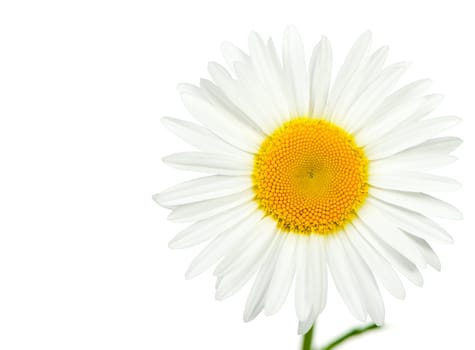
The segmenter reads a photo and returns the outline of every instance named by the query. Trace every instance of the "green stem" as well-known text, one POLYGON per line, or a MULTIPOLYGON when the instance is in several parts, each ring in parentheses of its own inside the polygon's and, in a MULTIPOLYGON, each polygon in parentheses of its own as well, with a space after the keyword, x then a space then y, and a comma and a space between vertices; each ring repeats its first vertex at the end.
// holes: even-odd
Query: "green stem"
POLYGON ((302 344, 302 350, 311 350, 312 348, 312 344, 314 331, 314 327, 313 325, 310 329, 304 336, 302 344))
POLYGON ((345 341, 350 338, 364 333, 371 330, 379 328, 380 327, 375 324, 371 324, 367 326, 362 328, 356 328, 352 330, 351 330, 332 342, 321 349, 322 350, 329 350, 333 349, 337 346, 345 341))

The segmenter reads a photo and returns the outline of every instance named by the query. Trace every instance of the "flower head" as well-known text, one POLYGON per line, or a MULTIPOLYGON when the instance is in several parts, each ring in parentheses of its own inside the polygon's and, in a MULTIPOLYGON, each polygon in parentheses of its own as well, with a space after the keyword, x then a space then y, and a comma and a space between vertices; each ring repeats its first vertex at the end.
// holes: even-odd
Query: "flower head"
POLYGON ((231 296, 250 280, 254 280, 244 311, 244 320, 250 321, 263 311, 268 315, 276 313, 287 298, 291 285, 295 283, 295 307, 301 333, 305 333, 325 307, 329 269, 335 285, 352 314, 362 321, 369 315, 376 324, 384 323, 384 306, 377 282, 397 298, 403 298, 406 292, 396 271, 418 286, 423 282, 419 269, 430 265, 438 270, 441 264, 427 241, 452 242, 449 233, 427 216, 461 219, 461 213, 452 206, 425 193, 456 190, 460 185, 452 179, 427 173, 456 159, 450 153, 462 143, 459 138, 434 136, 460 122, 458 117, 427 117, 441 102, 441 95, 426 95, 431 81, 423 79, 395 89, 397 83, 409 66, 404 62, 385 66, 388 50, 386 46, 370 53, 371 34, 367 31, 355 42, 332 84, 332 53, 329 41, 324 36, 315 48, 307 68, 302 41, 295 28, 290 27, 285 31, 281 61, 272 40, 265 42, 255 32, 249 36, 249 55, 228 42, 223 44, 222 51, 231 73, 219 64, 210 63, 208 68, 212 81, 202 79, 199 87, 180 83, 179 89, 184 104, 200 124, 164 117, 163 122, 168 129, 199 150, 195 152, 177 153, 164 158, 165 163, 177 168, 212 174, 173 187, 153 197, 158 203, 171 209, 169 220, 192 223, 170 242, 171 248, 183 248, 210 241, 192 263, 186 275, 189 279, 216 265, 216 298, 221 300, 231 296))

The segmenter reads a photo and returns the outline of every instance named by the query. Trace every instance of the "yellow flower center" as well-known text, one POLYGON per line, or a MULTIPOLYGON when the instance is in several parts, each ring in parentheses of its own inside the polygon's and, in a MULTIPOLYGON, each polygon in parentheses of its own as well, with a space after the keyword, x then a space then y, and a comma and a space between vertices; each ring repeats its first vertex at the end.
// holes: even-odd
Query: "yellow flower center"
POLYGON ((253 175, 255 199, 262 210, 276 220, 280 228, 286 231, 304 234, 329 234, 339 230, 355 217, 357 209, 361 206, 368 194, 368 161, 362 148, 357 146, 352 136, 340 127, 322 119, 299 117, 285 123, 266 138, 255 157, 253 175))

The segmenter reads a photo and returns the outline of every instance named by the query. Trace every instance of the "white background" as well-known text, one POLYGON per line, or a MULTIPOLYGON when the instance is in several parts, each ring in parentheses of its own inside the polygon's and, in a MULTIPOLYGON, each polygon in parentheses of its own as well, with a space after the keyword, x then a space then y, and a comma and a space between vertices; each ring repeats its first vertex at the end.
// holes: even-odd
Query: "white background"
MULTIPOLYGON (((462 160, 445 172, 463 182, 464 190, 443 197, 463 209, 467 220, 460 222, 441 222, 453 233, 456 244, 435 247, 443 262, 442 272, 424 271, 425 285, 422 289, 407 284, 407 300, 398 302, 386 294, 387 328, 348 343, 341 349, 471 349, 475 343, 473 334, 475 239, 471 228, 474 191, 473 157, 475 124, 473 114, 475 63, 473 11, 469 1, 250 1, 1 1, 0 12, 0 349, 297 349, 296 320, 291 299, 276 317, 261 317, 246 325, 241 319, 247 288, 231 299, 221 303, 213 300, 214 281, 210 272, 189 282, 182 276, 197 249, 172 252, 166 244, 182 226, 166 222, 167 211, 154 204, 150 196, 191 175, 164 167, 160 160, 166 154, 189 149, 163 129, 158 118, 164 115, 189 118, 174 88, 181 81, 196 82, 206 75, 207 61, 220 61, 219 44, 225 39, 245 47, 250 29, 280 41, 286 25, 291 23, 300 28, 308 53, 323 33, 331 39, 337 67, 356 36, 365 29, 373 29, 375 45, 390 44, 390 61, 407 60, 414 62, 407 79, 430 77, 436 82, 432 91, 446 94, 440 113, 460 115, 466 121, 451 131, 466 140, 457 153, 462 160)), ((328 305, 321 319, 316 340, 321 343, 356 323, 332 289, 328 305)))

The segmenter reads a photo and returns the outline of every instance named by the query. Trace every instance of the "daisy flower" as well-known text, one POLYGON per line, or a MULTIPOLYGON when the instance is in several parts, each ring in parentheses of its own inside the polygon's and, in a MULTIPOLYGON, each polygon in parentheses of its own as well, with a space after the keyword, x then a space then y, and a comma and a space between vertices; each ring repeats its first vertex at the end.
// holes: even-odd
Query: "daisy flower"
POLYGON ((244 311, 244 321, 251 321, 262 312, 267 316, 277 313, 287 298, 292 285, 299 333, 307 332, 325 307, 329 275, 350 312, 361 322, 369 316, 378 326, 384 323, 385 309, 378 286, 383 287, 396 298, 405 298, 405 292, 400 275, 419 286, 424 282, 419 269, 429 265, 438 270, 441 264, 428 242, 452 242, 450 235, 429 217, 462 219, 458 209, 426 193, 457 190, 460 184, 449 178, 429 173, 433 169, 452 163, 456 158, 451 154, 462 142, 457 137, 435 137, 440 133, 459 123, 460 119, 453 116, 427 117, 442 102, 439 94, 425 94, 431 84, 430 79, 419 80, 396 89, 396 85, 409 66, 406 62, 385 65, 388 47, 371 51, 371 32, 365 32, 356 40, 333 81, 332 77, 332 50, 328 39, 323 37, 314 49, 307 67, 302 41, 296 29, 291 26, 285 31, 281 58, 271 38, 266 43, 256 32, 249 35, 249 54, 226 41, 221 47, 228 69, 216 63, 208 63, 211 80, 201 79, 199 87, 185 83, 178 86, 183 103, 199 123, 164 117, 162 122, 170 131, 195 147, 197 151, 172 154, 162 159, 166 164, 179 169, 211 174, 172 187, 153 197, 159 204, 170 209, 169 221, 191 223, 170 242, 170 248, 185 248, 209 241, 194 260, 186 273, 186 278, 192 278, 215 266, 216 299, 224 300, 253 280, 244 311))

